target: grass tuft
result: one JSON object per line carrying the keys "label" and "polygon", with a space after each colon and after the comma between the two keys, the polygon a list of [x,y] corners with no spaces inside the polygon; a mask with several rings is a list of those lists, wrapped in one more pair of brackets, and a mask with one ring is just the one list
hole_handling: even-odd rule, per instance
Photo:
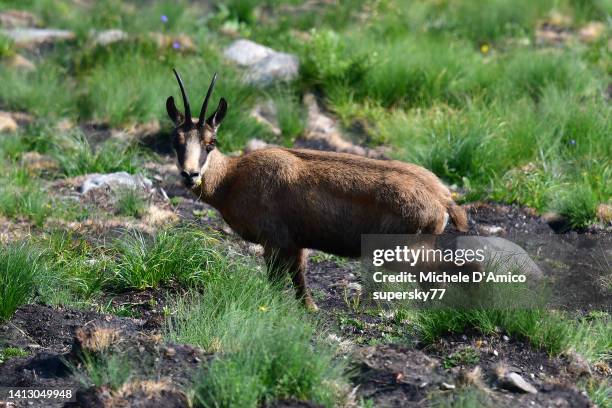
{"label": "grass tuft", "polygon": [[167,336],[170,340],[200,345],[206,350],[221,353],[205,367],[195,386],[195,405],[205,407],[224,407],[235,406],[254,407],[283,398],[293,398],[309,400],[328,406],[336,406],[341,399],[344,391],[343,367],[334,361],[332,350],[318,339],[315,327],[306,316],[304,310],[286,294],[271,286],[263,274],[253,270],[253,265],[249,261],[239,259],[226,265],[207,280],[202,289],[202,293],[177,301],[176,312],[168,323]]}
{"label": "grass tuft", "polygon": [[0,320],[5,320],[10,318],[18,307],[27,302],[33,294],[36,276],[44,273],[39,263],[40,253],[30,245],[24,244],[4,244],[0,246]]}
{"label": "grass tuft", "polygon": [[116,204],[118,214],[137,218],[141,218],[146,213],[147,207],[147,202],[143,194],[136,189],[132,188],[126,188],[118,191],[117,203]]}
{"label": "grass tuft", "polygon": [[86,353],[81,356],[81,360],[77,367],[73,367],[73,371],[75,371],[85,385],[93,385],[97,387],[106,386],[110,387],[113,392],[117,390],[130,379],[132,373],[132,369],[128,360],[123,356],[117,354],[105,355],[106,354],[98,355],[91,353]]}
{"label": "grass tuft", "polygon": [[224,265],[226,261],[216,247],[214,238],[195,228],[183,227],[172,229],[164,230],[152,236],[145,235],[139,232],[128,232],[115,242],[113,250],[117,258],[113,284],[120,288],[127,289],[143,289],[174,281],[184,284],[198,284],[206,280],[208,275]]}
{"label": "grass tuft", "polygon": [[121,171],[125,171],[132,174],[141,169],[141,165],[144,157],[143,152],[136,146],[132,144],[109,139],[95,148],[91,145],[82,133],[78,132],[74,132],[67,135],[59,141],[53,152],[53,156],[58,160],[62,173],[69,177],[91,173],[109,173]]}
{"label": "grass tuft", "polygon": [[418,331],[425,342],[432,342],[444,335],[475,330],[483,334],[492,334],[499,330],[503,330],[509,334],[528,340],[534,347],[543,349],[554,356],[571,350],[575,350],[590,360],[595,361],[609,358],[610,342],[612,335],[612,329],[606,321],[573,321],[561,313],[541,310],[448,310],[440,309],[419,313],[416,318]]}

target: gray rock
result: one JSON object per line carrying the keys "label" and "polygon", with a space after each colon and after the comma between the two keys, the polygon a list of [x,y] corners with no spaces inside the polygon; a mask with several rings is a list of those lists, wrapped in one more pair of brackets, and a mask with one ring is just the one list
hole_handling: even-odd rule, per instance
{"label": "gray rock", "polygon": [[378,151],[362,147],[345,138],[340,126],[335,118],[323,111],[313,94],[305,94],[303,100],[308,112],[306,129],[303,135],[295,141],[295,147],[344,153],[348,153],[363,156],[374,158],[381,158],[384,156]]}
{"label": "gray rock", "polygon": [[299,69],[299,60],[297,56],[290,54],[279,52],[251,41],[242,39],[234,42],[225,50],[224,54],[226,58],[240,66],[247,68],[245,75],[245,82],[259,86],[265,86],[277,81],[290,81],[297,77]]}
{"label": "gray rock", "polygon": [[277,107],[272,100],[268,100],[261,102],[257,103],[250,112],[250,116],[254,118],[258,122],[267,127],[274,135],[279,136],[283,133],[279,127]]}
{"label": "gray rock", "polygon": [[502,382],[502,386],[507,389],[511,391],[527,393],[535,394],[538,392],[536,388],[528,382],[520,375],[513,372],[509,372],[504,378]]}
{"label": "gray rock", "polygon": [[123,188],[129,188],[140,189],[148,191],[152,188],[152,181],[141,175],[131,175],[126,172],[115,172],[117,173],[103,174],[90,174],[83,182],[80,189],[81,193],[86,193],[91,190],[95,189],[108,187],[112,189]]}
{"label": "gray rock", "polygon": [[14,132],[18,129],[18,125],[14,118],[7,112],[4,112],[0,111],[0,133],[3,132]]}
{"label": "gray rock", "polygon": [[273,144],[269,144],[264,141],[259,139],[253,138],[248,141],[245,146],[244,150],[245,154],[253,151],[267,148],[272,147],[277,147],[279,146]]}
{"label": "gray rock", "polygon": [[71,31],[55,29],[23,28],[11,28],[9,29],[4,29],[0,30],[0,34],[7,36],[19,47],[26,47],[37,46],[46,43],[51,43],[60,41],[71,40],[75,38],[75,34]]}
{"label": "gray rock", "polygon": [[453,390],[457,387],[453,384],[451,384],[443,382],[442,384],[441,382],[440,388],[443,390]]}
{"label": "gray rock", "polygon": [[0,13],[0,27],[8,28],[23,27],[28,27],[37,26],[39,23],[39,19],[34,15],[28,12],[20,10],[7,10]]}
{"label": "gray rock", "polygon": [[118,42],[126,40],[128,38],[128,34],[121,30],[117,29],[107,30],[98,32],[93,35],[92,41],[94,46],[106,46]]}
{"label": "gray rock", "polygon": [[483,235],[499,235],[505,233],[505,229],[504,228],[500,226],[490,225],[478,225],[477,228],[479,232]]}
{"label": "gray rock", "polygon": [[543,277],[543,272],[532,259],[528,253],[520,246],[510,241],[500,237],[461,236],[457,238],[457,249],[480,249],[484,250],[486,261],[491,261],[487,266],[487,271],[493,270],[498,274],[504,274],[510,272],[515,273],[520,272],[525,274],[528,278],[534,278],[539,279]]}

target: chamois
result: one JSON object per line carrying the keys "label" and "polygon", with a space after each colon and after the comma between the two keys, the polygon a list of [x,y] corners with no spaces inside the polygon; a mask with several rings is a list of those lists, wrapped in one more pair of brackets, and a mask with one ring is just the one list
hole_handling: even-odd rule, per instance
{"label": "chamois", "polygon": [[189,102],[180,75],[174,70],[183,99],[184,114],[178,110],[171,95],[166,102],[167,113],[176,126],[171,136],[176,153],[178,169],[185,185],[200,199],[217,209],[229,226],[245,240],[262,245],[270,279],[275,280],[283,278],[283,270],[290,273],[297,295],[310,310],[317,309],[307,287],[305,275],[307,249],[314,249],[342,256],[360,257],[361,234],[400,234],[419,233],[442,234],[449,216],[459,231],[467,230],[466,212],[452,200],[449,190],[433,173],[417,165],[396,161],[375,160],[354,155],[301,149],[273,148],[258,150],[236,157],[226,156],[216,148],[217,131],[227,112],[227,101],[221,98],[215,111],[206,119],[207,107],[217,78],[215,74],[207,91],[197,122],[192,120]]}

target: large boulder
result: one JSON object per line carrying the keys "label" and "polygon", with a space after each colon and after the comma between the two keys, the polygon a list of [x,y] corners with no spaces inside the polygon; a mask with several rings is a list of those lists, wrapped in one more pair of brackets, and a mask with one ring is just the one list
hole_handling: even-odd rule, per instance
{"label": "large boulder", "polygon": [[493,268],[497,274],[505,274],[509,272],[515,273],[520,272],[533,279],[538,280],[543,277],[543,272],[522,247],[504,238],[491,236],[487,237],[479,236],[458,236],[456,244],[458,249],[464,249],[483,250],[486,261],[490,262],[486,271]]}
{"label": "large boulder", "polygon": [[91,190],[102,188],[109,188],[113,190],[120,188],[128,188],[141,189],[148,192],[152,187],[152,181],[143,176],[138,174],[136,175],[132,175],[126,172],[115,172],[117,173],[101,174],[91,174],[83,181],[79,191],[84,194]]}
{"label": "large boulder", "polygon": [[19,27],[17,28],[1,29],[0,34],[8,37],[19,47],[31,48],[46,44],[75,39],[76,37],[73,31],[55,29],[23,28]]}
{"label": "large boulder", "polygon": [[240,39],[231,44],[224,52],[226,58],[240,66],[247,68],[245,79],[246,82],[257,86],[265,86],[277,81],[290,81],[297,77],[299,69],[299,60],[297,56],[290,54],[279,52],[272,49],[248,40]]}

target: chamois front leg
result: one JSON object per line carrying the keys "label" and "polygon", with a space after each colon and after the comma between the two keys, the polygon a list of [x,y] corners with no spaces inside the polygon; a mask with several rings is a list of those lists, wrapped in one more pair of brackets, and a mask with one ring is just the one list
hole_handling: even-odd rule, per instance
{"label": "chamois front leg", "polygon": [[313,300],[310,292],[307,287],[305,273],[306,269],[307,251],[304,249],[295,249],[291,250],[285,249],[275,249],[266,247],[264,255],[266,262],[268,277],[271,282],[282,282],[286,272],[290,274],[294,288],[296,292],[296,298],[302,301],[309,311],[316,312],[318,308]]}

